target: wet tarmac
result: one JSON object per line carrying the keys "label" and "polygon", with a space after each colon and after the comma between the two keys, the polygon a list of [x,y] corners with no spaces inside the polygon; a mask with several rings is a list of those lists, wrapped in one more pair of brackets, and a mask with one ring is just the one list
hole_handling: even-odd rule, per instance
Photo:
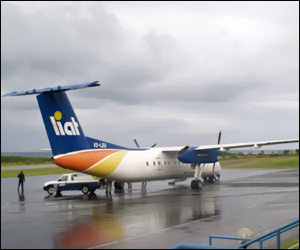
{"label": "wet tarmac", "polygon": [[[32,177],[26,177],[25,189],[23,194],[17,192],[17,178],[1,178],[1,248],[33,249],[74,248],[97,248],[101,249],[122,248],[132,249],[151,248],[170,248],[182,242],[208,245],[209,235],[218,235],[235,236],[238,229],[246,227],[252,230],[256,237],[299,218],[299,169],[263,170],[245,170],[223,169],[220,182],[213,184],[205,184],[200,191],[190,190],[190,179],[174,186],[168,186],[168,181],[149,182],[146,189],[141,189],[141,183],[133,183],[131,191],[126,188],[123,192],[113,192],[111,196],[106,196],[105,190],[97,190],[95,195],[84,195],[79,191],[70,191],[62,192],[63,197],[50,197],[43,189],[43,182],[57,179],[60,175],[52,175]],[[236,244],[233,241],[215,241],[221,245]],[[297,227],[288,237],[292,234],[300,235]]]}

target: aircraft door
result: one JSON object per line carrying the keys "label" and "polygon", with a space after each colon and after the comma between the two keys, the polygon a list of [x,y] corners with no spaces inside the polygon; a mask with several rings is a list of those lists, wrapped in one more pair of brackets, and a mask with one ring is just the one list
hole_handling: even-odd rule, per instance
{"label": "aircraft door", "polygon": [[162,170],[162,163],[160,158],[158,157],[156,158],[157,168],[158,170]]}

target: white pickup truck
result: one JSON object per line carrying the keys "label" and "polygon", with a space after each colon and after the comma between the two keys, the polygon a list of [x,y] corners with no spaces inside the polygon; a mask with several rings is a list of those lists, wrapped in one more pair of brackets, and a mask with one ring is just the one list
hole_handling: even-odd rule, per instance
{"label": "white pickup truck", "polygon": [[52,181],[44,183],[44,190],[48,192],[51,195],[55,193],[60,195],[61,191],[73,190],[81,190],[84,194],[88,194],[89,192],[93,193],[96,189],[100,189],[103,185],[104,184],[101,184],[99,179],[95,179],[91,176],[89,175],[79,176],[78,177],[76,173],[72,173],[68,174],[65,174],[60,177],[57,181]]}

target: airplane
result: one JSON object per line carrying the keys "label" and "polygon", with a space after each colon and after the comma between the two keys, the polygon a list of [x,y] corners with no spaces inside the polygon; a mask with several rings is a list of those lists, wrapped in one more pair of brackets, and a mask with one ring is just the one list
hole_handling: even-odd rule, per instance
{"label": "airplane", "polygon": [[38,94],[37,99],[50,144],[53,156],[53,162],[57,165],[63,168],[95,176],[112,181],[116,190],[122,190],[126,181],[131,189],[131,182],[141,182],[144,188],[148,181],[163,180],[174,180],[169,185],[175,185],[175,182],[179,182],[194,177],[191,183],[191,188],[197,190],[201,189],[203,182],[206,181],[213,183],[220,179],[221,171],[221,166],[218,159],[220,151],[227,151],[233,148],[251,147],[258,148],[262,146],[289,143],[299,142],[299,139],[265,141],[241,143],[220,144],[221,132],[219,134],[218,143],[214,145],[163,147],[155,147],[156,143],[152,147],[140,148],[136,141],[138,148],[129,148],[85,136],[69,100],[67,96],[66,91],[100,86],[99,81],[95,81],[87,83],[71,85],[17,92],[18,91],[10,92],[1,97],[29,95]]}

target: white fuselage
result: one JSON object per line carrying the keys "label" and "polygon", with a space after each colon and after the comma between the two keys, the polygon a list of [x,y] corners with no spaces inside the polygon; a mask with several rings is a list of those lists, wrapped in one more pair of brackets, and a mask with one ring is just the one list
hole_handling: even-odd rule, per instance
{"label": "white fuselage", "polygon": [[[195,171],[191,164],[187,164],[180,162],[177,158],[177,153],[163,153],[161,148],[150,148],[152,149],[141,151],[129,151],[115,170],[109,177],[109,179],[116,181],[132,182],[149,181],[157,180],[176,179],[184,179],[189,178],[194,176]],[[213,164],[201,164],[202,170],[202,177],[209,176],[213,174],[219,175],[221,171],[221,167],[218,161],[215,164],[214,173],[213,170]]]}
{"label": "white fuselage", "polygon": [[96,149],[77,151],[61,155],[54,156],[54,162],[61,167],[103,178],[109,179],[113,181],[124,182],[135,182],[173,179],[178,181],[195,176],[197,179],[213,175],[220,175],[221,169],[219,162],[215,162],[215,168],[212,163],[210,164],[202,164],[195,170],[196,164],[184,164],[178,160],[178,151],[167,151],[171,148],[152,148],[143,150],[119,149]]}

